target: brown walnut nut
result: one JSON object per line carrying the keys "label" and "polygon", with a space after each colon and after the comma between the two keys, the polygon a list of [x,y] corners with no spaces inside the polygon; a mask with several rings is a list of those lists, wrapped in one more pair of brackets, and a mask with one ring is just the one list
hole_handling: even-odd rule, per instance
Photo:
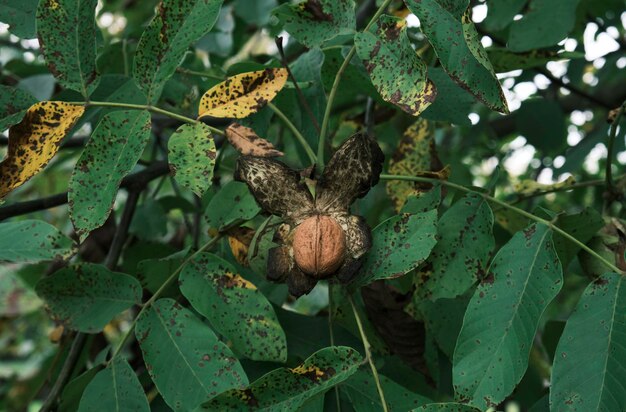
{"label": "brown walnut nut", "polygon": [[335,219],[329,216],[321,215],[316,215],[305,220],[294,230],[293,247],[294,258],[297,265],[305,274],[312,276],[318,279],[322,279],[334,274],[344,261],[344,256],[346,248],[346,244],[344,231]]}

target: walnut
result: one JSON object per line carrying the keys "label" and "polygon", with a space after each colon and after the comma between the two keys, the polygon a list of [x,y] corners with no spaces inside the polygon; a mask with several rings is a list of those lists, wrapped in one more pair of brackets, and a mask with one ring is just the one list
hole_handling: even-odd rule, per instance
{"label": "walnut", "polygon": [[291,294],[297,297],[310,292],[319,279],[334,277],[345,283],[351,281],[361,266],[362,258],[371,245],[371,232],[363,218],[350,214],[349,208],[356,198],[364,196],[378,181],[382,168],[384,156],[377,143],[366,134],[355,134],[344,142],[331,158],[315,185],[315,196],[313,196],[299,173],[277,160],[261,157],[243,156],[238,159],[234,176],[236,180],[245,182],[264,211],[283,218],[284,222],[274,235],[274,240],[279,246],[269,250],[267,274],[268,279],[274,281],[286,281]]}
{"label": "walnut", "polygon": [[343,230],[336,220],[329,216],[317,215],[304,220],[301,224],[297,226],[294,232],[293,245],[294,258],[297,265],[305,274],[321,279],[333,274],[342,264],[346,247],[345,244],[345,235]]}

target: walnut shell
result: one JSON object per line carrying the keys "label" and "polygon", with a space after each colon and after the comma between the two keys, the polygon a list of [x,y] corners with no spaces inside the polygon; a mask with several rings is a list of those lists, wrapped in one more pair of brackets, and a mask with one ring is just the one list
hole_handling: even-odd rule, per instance
{"label": "walnut shell", "polygon": [[317,278],[324,278],[334,274],[344,261],[346,246],[345,235],[343,230],[336,220],[331,217],[323,215],[317,215],[304,220],[301,224],[297,226],[294,232],[293,243],[293,248],[294,258],[297,265],[305,274]]}

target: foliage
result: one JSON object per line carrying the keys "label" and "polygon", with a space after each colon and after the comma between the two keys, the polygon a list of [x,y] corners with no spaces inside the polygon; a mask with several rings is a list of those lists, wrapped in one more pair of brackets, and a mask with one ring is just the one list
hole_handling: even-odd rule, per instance
{"label": "foliage", "polygon": [[[523,410],[624,410],[626,338],[626,249],[625,104],[626,28],[622,1],[613,0],[256,0],[156,0],[144,2],[79,0],[7,0],[0,4],[0,334],[0,410],[86,411],[93,410],[442,411],[502,410],[514,403]],[[347,259],[355,279],[322,279],[310,293],[296,299],[266,276],[278,253],[293,266],[283,216],[267,216],[256,200],[277,206],[275,213],[296,208],[290,184],[307,200],[306,213],[341,204],[343,230],[354,224],[365,243],[369,225],[373,239],[367,253]],[[378,185],[378,165],[364,164],[365,154],[335,150],[361,133],[369,134],[367,154],[378,144],[386,156]],[[234,172],[242,154],[277,159],[250,162],[250,186],[273,188],[270,194],[235,181]]]}

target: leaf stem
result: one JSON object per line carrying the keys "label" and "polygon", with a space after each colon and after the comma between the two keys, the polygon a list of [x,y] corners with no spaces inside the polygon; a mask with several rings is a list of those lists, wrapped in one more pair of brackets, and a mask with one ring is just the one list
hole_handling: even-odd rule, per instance
{"label": "leaf stem", "polygon": [[[70,103],[86,105],[84,107],[111,107],[132,109],[139,110],[147,110],[151,112],[161,114],[174,119],[187,123],[194,124],[199,122],[198,120],[194,119],[157,107],[150,105],[146,105],[114,102],[94,101],[87,102],[72,102]],[[206,126],[214,133],[220,135],[225,135],[224,131],[208,125]]]}
{"label": "leaf stem", "polygon": [[382,387],[380,383],[380,379],[376,368],[373,362],[371,354],[370,344],[368,340],[364,331],[362,323],[353,299],[351,294],[348,293],[348,299],[353,311],[357,325],[364,347],[366,359],[370,366],[380,399],[382,407],[384,412],[388,412],[388,408]]}
{"label": "leaf stem", "polygon": [[[337,92],[339,83],[344,72],[347,68],[352,58],[356,52],[356,46],[353,45],[336,74],[328,98],[322,122],[318,144],[317,158],[318,162],[317,164],[320,169],[324,167],[324,153],[330,114],[335,96]],[[373,16],[363,31],[367,31],[386,9],[392,0],[385,0]]]}
{"label": "leaf stem", "polygon": [[194,253],[187,257],[175,271],[168,277],[154,294],[144,303],[139,312],[124,335],[121,341],[114,351],[108,363],[114,360],[115,358],[121,351],[132,335],[138,320],[142,315],[161,295],[165,290],[178,276],[184,267],[198,255],[215,245],[221,238],[221,234],[210,240]]}
{"label": "leaf stem", "polygon": [[280,109],[270,102],[268,102],[267,105],[283,122],[287,126],[297,139],[304,149],[309,159],[312,164],[316,164],[317,160],[316,156],[313,150],[304,137],[300,132],[284,113]]}
{"label": "leaf stem", "polygon": [[613,264],[571,235],[555,225],[551,222],[537,216],[524,210],[497,199],[485,193],[474,190],[461,185],[444,180],[433,178],[414,176],[395,175],[385,174],[381,174],[380,179],[385,180],[398,180],[439,184],[467,193],[477,194],[489,202],[510,210],[538,223],[548,226],[550,229],[564,237],[603,263],[603,264],[616,273],[624,273],[618,268]]}
{"label": "leaf stem", "polygon": [[626,101],[624,101],[621,106],[617,109],[617,113],[612,123],[610,128],[608,144],[607,149],[607,159],[606,164],[605,175],[606,187],[608,192],[611,197],[614,193],[614,187],[612,173],[613,154],[614,150],[614,144],[616,139],[617,131],[620,122],[626,108]]}

